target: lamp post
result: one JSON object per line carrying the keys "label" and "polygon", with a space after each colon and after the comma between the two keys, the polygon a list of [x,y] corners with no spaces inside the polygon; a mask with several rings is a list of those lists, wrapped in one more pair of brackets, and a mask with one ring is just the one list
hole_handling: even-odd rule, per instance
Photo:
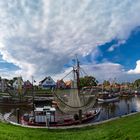
{"label": "lamp post", "polygon": [[35,110],[34,105],[34,97],[35,99],[34,94],[34,83],[33,85],[34,81],[33,76],[32,77],[32,100],[33,104],[32,109],[33,107],[33,116],[35,116],[35,115],[34,108]]}

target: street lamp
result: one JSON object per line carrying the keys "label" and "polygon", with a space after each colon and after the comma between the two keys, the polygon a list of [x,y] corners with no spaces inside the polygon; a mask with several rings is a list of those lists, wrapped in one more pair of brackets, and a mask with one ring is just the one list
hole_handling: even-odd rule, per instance
{"label": "street lamp", "polygon": [[33,111],[33,116],[35,116],[34,108],[35,110],[34,103],[34,97],[35,99],[34,95],[35,97],[34,92],[34,86],[33,82],[34,84],[34,79],[32,75],[32,97],[33,107],[32,105]]}

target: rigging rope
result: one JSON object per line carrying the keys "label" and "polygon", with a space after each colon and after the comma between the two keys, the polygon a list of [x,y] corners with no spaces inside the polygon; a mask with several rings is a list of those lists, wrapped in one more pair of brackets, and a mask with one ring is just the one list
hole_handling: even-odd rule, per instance
{"label": "rigging rope", "polygon": [[[69,107],[69,108],[74,108],[74,109],[81,109],[81,108],[87,107],[90,104],[91,101],[89,100],[89,97],[86,103],[84,105],[81,105],[81,106],[72,106],[68,104],[63,99],[54,92],[53,93],[57,99],[57,100],[59,100],[62,104],[64,104],[66,107]],[[84,73],[85,75],[89,75],[81,67],[78,67],[79,68],[79,71],[81,73],[81,75]],[[61,80],[62,80],[67,77],[69,74],[71,74],[75,69],[74,67],[73,70],[72,70],[65,76]],[[71,93],[71,94],[74,94],[74,93]],[[94,101],[96,100],[94,99]],[[91,90],[90,90],[91,93]],[[78,60],[78,59],[77,59]],[[84,96],[83,96],[84,97]],[[94,97],[95,98],[95,97]],[[84,98],[83,98],[84,99]],[[90,102],[89,101],[90,101]],[[60,106],[59,107],[60,107]]]}
{"label": "rigging rope", "polygon": [[69,74],[73,72],[73,70],[71,70],[68,74],[61,79],[62,80],[69,75]]}
{"label": "rigging rope", "polygon": [[54,91],[53,93],[57,98],[57,99],[67,106],[71,108],[78,108],[76,109],[80,108],[78,109],[85,107],[90,103],[87,102],[86,104],[79,107],[77,107],[71,106],[66,103],[59,97],[58,96]]}

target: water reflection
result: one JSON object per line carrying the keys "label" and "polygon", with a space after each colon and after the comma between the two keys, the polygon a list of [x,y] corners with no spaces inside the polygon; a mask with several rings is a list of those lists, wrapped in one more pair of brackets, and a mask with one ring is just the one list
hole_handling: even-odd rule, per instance
{"label": "water reflection", "polygon": [[[121,97],[119,101],[115,102],[105,103],[99,103],[95,106],[101,108],[101,112],[99,116],[98,116],[96,120],[93,120],[93,122],[104,120],[105,120],[115,117],[125,115],[133,112],[140,111],[140,97]],[[4,107],[6,106],[0,106],[0,112],[3,114],[10,112],[14,110],[14,114],[12,118],[13,121],[17,121],[16,118],[17,120],[16,116],[17,116],[16,112],[17,108],[21,109],[20,110],[20,115],[25,114],[23,113],[28,113],[33,109],[30,107],[24,107],[18,108],[20,107],[14,106],[16,107],[12,106]]]}
{"label": "water reflection", "polygon": [[135,102],[135,104],[133,103],[135,107],[136,109],[136,111],[140,111],[140,97],[138,96],[139,97],[135,97],[137,98]]}
{"label": "water reflection", "polygon": [[99,117],[98,120],[93,120],[95,121],[99,121],[108,119],[119,116],[125,115],[133,112],[140,111],[140,97],[122,97],[118,102],[102,103],[101,105],[101,103],[96,106],[99,107],[102,109]]}
{"label": "water reflection", "polygon": [[12,112],[12,116],[10,117],[11,121],[17,122],[17,109],[21,110],[20,111],[19,113],[21,113],[18,115],[22,116],[22,114],[26,114],[24,113],[29,112],[31,111],[31,107],[30,106],[28,107],[24,107],[18,106],[20,107],[14,106],[10,105],[12,106],[0,106],[0,113],[4,115],[10,112]]}

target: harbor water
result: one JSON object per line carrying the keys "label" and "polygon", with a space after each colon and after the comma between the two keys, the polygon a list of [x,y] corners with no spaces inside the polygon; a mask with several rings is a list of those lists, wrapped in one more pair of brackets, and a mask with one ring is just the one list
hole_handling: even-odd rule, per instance
{"label": "harbor water", "polygon": [[[140,98],[139,96],[135,96],[133,97],[120,97],[120,99],[118,101],[114,102],[102,103],[98,103],[95,105],[93,105],[93,108],[100,108],[101,110],[100,114],[94,119],[93,118],[92,122],[97,122],[109,119],[115,117],[121,116],[135,112],[139,112],[140,110]],[[26,113],[28,113],[32,111],[32,107],[31,106],[27,107],[9,106],[0,106],[0,113],[4,115],[7,113],[12,112],[13,112],[13,114],[11,118],[12,121],[17,122],[17,109],[21,110],[20,111],[20,116],[21,116]]]}

